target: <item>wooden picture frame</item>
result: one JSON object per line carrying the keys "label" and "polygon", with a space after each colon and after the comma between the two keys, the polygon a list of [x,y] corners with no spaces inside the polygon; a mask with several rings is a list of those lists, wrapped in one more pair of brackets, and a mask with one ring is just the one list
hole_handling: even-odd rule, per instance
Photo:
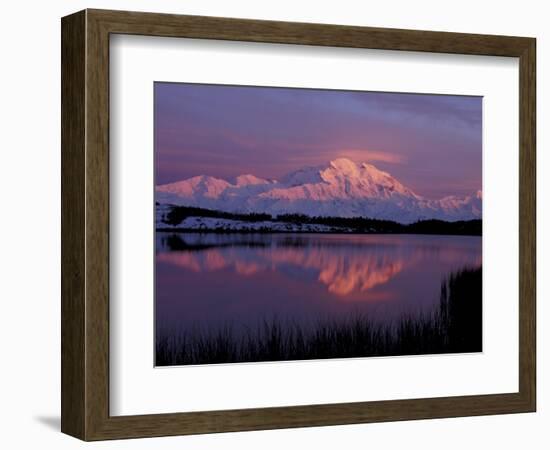
{"label": "wooden picture frame", "polygon": [[[535,79],[536,41],[532,38],[344,26],[99,10],[86,10],[62,18],[62,364],[62,432],[86,440],[129,438],[376,422],[536,411],[535,256],[536,233],[535,178]],[[129,416],[109,416],[109,35],[118,34],[210,39],[410,51],[515,57],[519,58],[520,175],[519,236],[519,391],[515,393],[298,406]]]}

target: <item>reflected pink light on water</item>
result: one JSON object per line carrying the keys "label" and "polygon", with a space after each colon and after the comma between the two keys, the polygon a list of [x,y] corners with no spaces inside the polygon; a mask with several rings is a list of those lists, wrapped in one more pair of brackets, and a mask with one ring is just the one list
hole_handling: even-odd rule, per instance
{"label": "reflected pink light on water", "polygon": [[265,270],[265,268],[256,263],[252,263],[246,262],[236,261],[234,265],[235,269],[235,272],[239,274],[239,275],[248,276],[258,273],[260,271]]}
{"label": "reflected pink light on water", "polygon": [[423,256],[423,252],[418,250],[401,255],[398,248],[391,250],[389,255],[381,255],[376,252],[367,252],[360,248],[356,249],[350,248],[343,249],[337,246],[299,248],[277,247],[250,249],[244,254],[237,248],[210,249],[199,252],[183,251],[160,253],[156,256],[158,261],[173,264],[196,273],[218,271],[228,269],[241,276],[250,276],[262,271],[276,271],[286,266],[317,271],[317,280],[324,285],[328,291],[344,301],[372,300],[370,296],[352,296],[353,293],[364,293],[378,286],[386,283],[402,271],[407,265],[416,264]]}
{"label": "reflected pink light on water", "polygon": [[346,296],[351,293],[358,290],[362,292],[368,291],[378,285],[386,283],[394,276],[402,270],[404,263],[399,261],[380,267],[357,267],[359,266],[350,267],[346,272],[339,270],[334,267],[328,269],[322,270],[319,276],[319,280],[328,286],[329,291],[339,296]]}
{"label": "reflected pink light on water", "polygon": [[[296,266],[305,269],[315,269],[318,273],[317,280],[325,285],[330,293],[343,298],[354,292],[365,292],[378,285],[384,284],[401,271],[405,264],[404,259],[396,261],[367,254],[348,257],[342,254],[333,253],[320,249],[315,249],[311,251],[281,250],[274,249],[269,251],[261,250],[254,253],[258,261],[253,262],[239,259],[239,251],[229,251],[225,254],[218,250],[207,250],[200,254],[185,252],[162,253],[156,256],[158,261],[170,263],[194,272],[211,272],[229,269],[242,276],[249,276],[262,271],[274,271],[284,265]],[[368,296],[362,299],[367,300]]]}
{"label": "reflected pink light on water", "polygon": [[156,249],[156,278],[155,295],[157,324],[162,329],[191,329],[197,325],[210,329],[227,325],[254,327],[264,319],[278,318],[307,324],[323,318],[335,318],[364,313],[378,320],[391,322],[405,314],[413,315],[428,312],[438,303],[442,283],[454,270],[481,265],[481,241],[480,237],[388,235],[335,235],[189,234],[158,233]]}

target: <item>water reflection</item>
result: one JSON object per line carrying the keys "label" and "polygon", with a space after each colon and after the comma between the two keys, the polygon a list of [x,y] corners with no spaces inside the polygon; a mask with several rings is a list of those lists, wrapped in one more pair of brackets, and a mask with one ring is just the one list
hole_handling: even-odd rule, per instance
{"label": "water reflection", "polygon": [[309,271],[314,271],[318,282],[326,286],[327,291],[342,299],[369,300],[368,296],[350,296],[354,293],[364,293],[375,287],[386,283],[407,267],[427,261],[438,261],[458,266],[481,266],[481,255],[478,243],[479,238],[445,237],[445,245],[441,245],[441,237],[407,236],[359,236],[311,235],[297,236],[275,235],[165,234],[159,233],[157,244],[157,262],[172,264],[194,273],[230,270],[236,275],[247,277],[263,271],[279,271],[287,269]]}
{"label": "water reflection", "polygon": [[[326,338],[326,346],[282,355],[262,352],[262,339],[249,339],[251,331],[268,322],[272,325],[267,337],[283,336],[289,351],[296,346],[304,345],[300,333],[311,333],[322,322],[346,324],[347,318],[369,318],[361,327],[373,323],[387,328],[405,318],[422,321],[426,312],[431,314],[439,309],[442,283],[451,274],[464,268],[481,266],[481,238],[466,236],[368,235],[306,234],[302,235],[268,234],[179,234],[157,232],[156,244],[155,315],[157,335],[166,338],[184,335],[195,340],[183,363],[323,357],[347,354],[352,348],[344,341],[337,343],[339,350],[329,349],[331,340]],[[452,294],[458,305],[459,316],[465,319],[456,330],[471,330],[473,346],[448,348],[449,337],[434,338],[440,329],[436,323],[422,329],[431,330],[425,340],[411,331],[420,341],[413,345],[408,334],[402,344],[410,343],[410,349],[399,346],[391,350],[377,344],[369,354],[382,354],[455,351],[467,351],[480,345],[480,325],[474,320],[481,305],[481,281],[473,283],[466,280],[459,296]],[[173,364],[173,356],[182,352],[178,348],[168,355],[163,364]],[[239,347],[240,357],[227,353],[229,344]],[[353,355],[362,355],[361,345],[355,347]],[[462,300],[473,300],[474,308],[470,307]],[[165,349],[166,340],[161,340],[160,349]],[[244,339],[248,339],[245,348],[240,346]],[[203,347],[208,344],[211,348],[207,353]],[[457,342],[466,342],[461,334]],[[345,327],[337,333],[352,330]],[[224,330],[231,330],[228,336]]]}
{"label": "water reflection", "polygon": [[275,317],[304,324],[323,318],[337,318],[352,314],[366,314],[374,320],[388,323],[406,315],[413,316],[431,310],[438,304],[442,281],[452,272],[465,267],[481,266],[481,238],[460,236],[378,235],[358,235],[212,234],[179,234],[158,232],[156,244],[156,259],[155,308],[157,331],[170,333],[174,330],[215,329],[229,324],[233,327],[253,327],[263,320]]}

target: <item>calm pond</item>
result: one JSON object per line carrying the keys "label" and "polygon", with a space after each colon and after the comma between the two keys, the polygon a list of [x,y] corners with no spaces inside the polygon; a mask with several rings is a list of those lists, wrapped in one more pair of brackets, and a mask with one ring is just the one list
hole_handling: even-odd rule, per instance
{"label": "calm pond", "polygon": [[466,267],[479,267],[482,263],[482,237],[466,236],[295,234],[258,234],[170,233],[156,232],[156,332],[163,335],[200,329],[207,332],[229,326],[237,332],[256,327],[263,321],[274,319],[306,325],[318,320],[336,319],[352,314],[365,314],[375,321],[392,322],[406,315],[413,316],[430,311],[438,304],[442,282],[453,272]]}

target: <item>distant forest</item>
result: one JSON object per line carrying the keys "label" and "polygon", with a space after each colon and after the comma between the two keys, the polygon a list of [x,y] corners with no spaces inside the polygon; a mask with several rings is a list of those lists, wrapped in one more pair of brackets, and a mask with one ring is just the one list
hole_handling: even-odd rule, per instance
{"label": "distant forest", "polygon": [[[409,224],[403,224],[388,220],[381,220],[362,217],[327,217],[319,216],[313,217],[301,214],[282,214],[275,216],[263,213],[232,213],[195,207],[177,206],[172,205],[163,218],[164,223],[171,226],[170,230],[177,231],[177,226],[189,217],[198,217],[224,219],[245,222],[261,222],[265,221],[298,224],[317,224],[335,228],[334,232],[366,233],[433,234],[456,235],[469,235],[482,236],[482,220],[457,221],[453,222],[432,219],[428,220],[422,220]],[[183,227],[180,231],[187,231]]]}

